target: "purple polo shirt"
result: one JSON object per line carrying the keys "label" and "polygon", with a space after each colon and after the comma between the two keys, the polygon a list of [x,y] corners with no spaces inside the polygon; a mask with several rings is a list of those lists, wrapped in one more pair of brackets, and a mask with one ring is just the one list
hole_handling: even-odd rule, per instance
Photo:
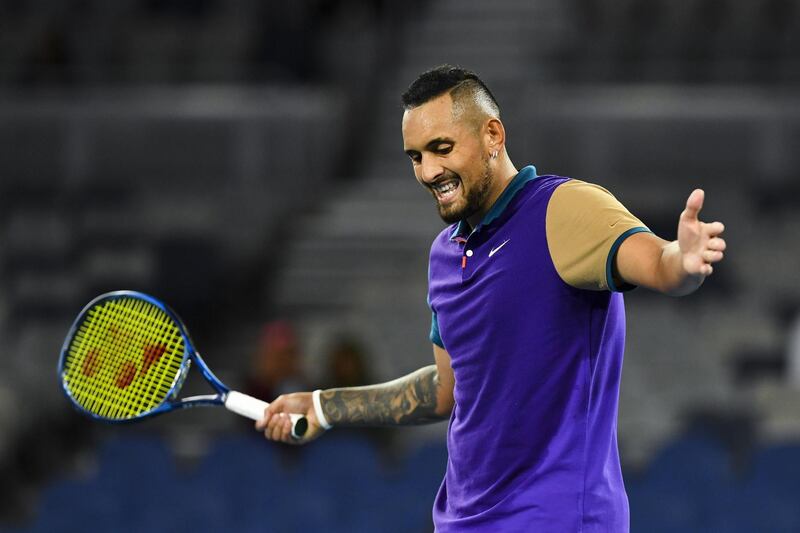
{"label": "purple polo shirt", "polygon": [[[556,176],[537,176],[534,166],[522,168],[473,232],[464,221],[444,229],[434,241],[430,252],[428,301],[433,313],[431,339],[450,353],[455,380],[455,404],[448,430],[448,462],[445,477],[435,500],[433,515],[437,533],[469,531],[494,532],[624,532],[629,530],[628,504],[620,469],[616,433],[618,399],[624,346],[625,320],[622,294],[605,290],[583,290],[564,282],[551,258],[546,229],[547,207],[555,190],[570,179]],[[607,255],[612,258],[624,237],[647,228],[640,227],[621,232]],[[616,289],[609,271],[609,289]]]}

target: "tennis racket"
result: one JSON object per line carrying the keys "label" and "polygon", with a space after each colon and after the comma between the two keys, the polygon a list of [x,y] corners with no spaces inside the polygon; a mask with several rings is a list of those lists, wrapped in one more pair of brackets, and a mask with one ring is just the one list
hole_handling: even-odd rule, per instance
{"label": "tennis racket", "polygon": [[[255,420],[261,419],[268,403],[228,388],[211,371],[194,348],[186,329],[176,314],[162,302],[145,294],[132,291],[115,291],[98,296],[83,309],[74,322],[65,340],[59,359],[58,372],[64,392],[77,409],[95,419],[107,422],[129,422],[183,408],[199,406],[222,406],[240,415]],[[193,361],[217,394],[177,398]],[[293,438],[301,438],[309,427],[303,415],[291,414]]]}

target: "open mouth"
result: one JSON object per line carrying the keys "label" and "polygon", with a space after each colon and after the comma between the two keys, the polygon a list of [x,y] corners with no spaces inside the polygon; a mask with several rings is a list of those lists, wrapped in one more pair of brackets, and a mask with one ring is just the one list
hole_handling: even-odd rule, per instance
{"label": "open mouth", "polygon": [[446,204],[451,202],[456,196],[460,187],[460,180],[456,179],[444,181],[431,186],[432,189],[436,198],[440,204]]}

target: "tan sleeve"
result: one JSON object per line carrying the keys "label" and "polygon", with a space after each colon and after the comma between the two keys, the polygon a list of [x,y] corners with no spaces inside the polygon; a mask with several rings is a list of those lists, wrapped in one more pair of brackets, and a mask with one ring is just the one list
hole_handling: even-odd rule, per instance
{"label": "tan sleeve", "polygon": [[620,244],[629,236],[637,232],[650,230],[634,216],[609,192],[600,186],[573,179],[563,183],[555,190],[549,202],[546,215],[546,232],[549,251],[558,274],[568,284],[579,289],[620,291],[630,289],[634,286],[623,284],[612,276],[613,259]]}

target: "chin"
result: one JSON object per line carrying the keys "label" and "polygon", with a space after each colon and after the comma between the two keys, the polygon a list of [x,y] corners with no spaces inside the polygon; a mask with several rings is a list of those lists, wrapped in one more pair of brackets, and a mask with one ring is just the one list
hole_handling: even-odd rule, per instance
{"label": "chin", "polygon": [[469,215],[464,207],[453,206],[449,208],[444,208],[440,205],[436,207],[438,207],[438,213],[440,217],[445,223],[450,224],[457,222],[465,218]]}

